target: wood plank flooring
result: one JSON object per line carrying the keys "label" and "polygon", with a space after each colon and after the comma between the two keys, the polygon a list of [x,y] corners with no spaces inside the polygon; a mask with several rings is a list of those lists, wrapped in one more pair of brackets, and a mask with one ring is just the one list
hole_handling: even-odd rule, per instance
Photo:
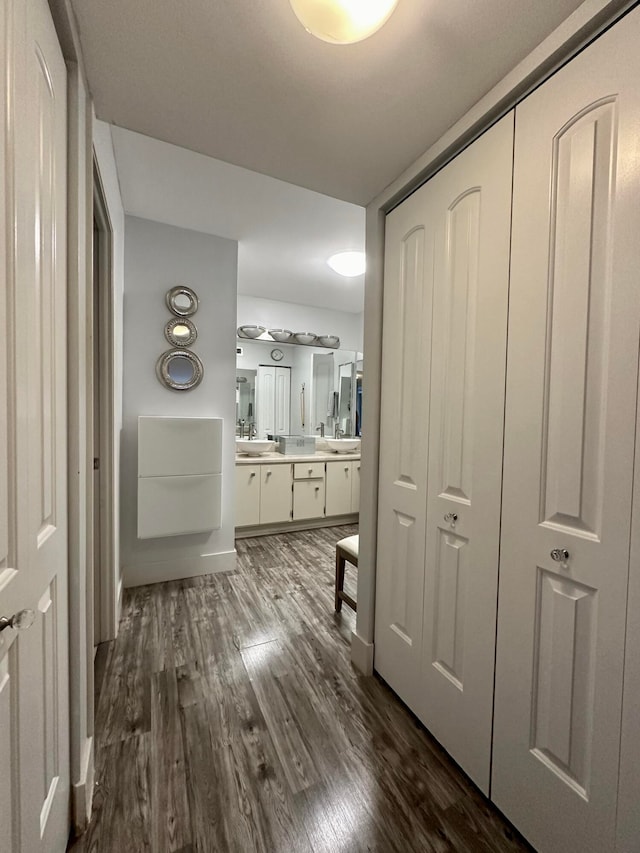
{"label": "wood plank flooring", "polygon": [[[196,853],[254,853],[438,852],[504,853],[531,849],[471,783],[380,679],[362,677],[350,666],[349,647],[356,616],[346,605],[339,616],[333,611],[335,542],[358,528],[341,527],[237,541],[238,563],[234,572],[127,590],[118,640],[99,650],[97,669],[101,686],[96,715],[96,785],[93,813],[88,832],[69,847],[73,853]],[[355,596],[355,569],[348,565],[345,590]]]}

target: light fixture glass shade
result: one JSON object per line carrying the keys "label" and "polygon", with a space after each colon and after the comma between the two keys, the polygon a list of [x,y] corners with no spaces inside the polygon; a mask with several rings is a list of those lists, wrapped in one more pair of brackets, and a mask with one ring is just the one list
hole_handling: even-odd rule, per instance
{"label": "light fixture glass shade", "polygon": [[311,34],[324,41],[336,44],[350,44],[366,39],[379,29],[389,19],[399,0],[289,0],[292,8],[301,23]]}
{"label": "light fixture glass shade", "polygon": [[353,277],[361,275],[365,272],[366,264],[365,252],[350,251],[336,254],[330,257],[327,261],[328,266],[340,275],[347,277]]}

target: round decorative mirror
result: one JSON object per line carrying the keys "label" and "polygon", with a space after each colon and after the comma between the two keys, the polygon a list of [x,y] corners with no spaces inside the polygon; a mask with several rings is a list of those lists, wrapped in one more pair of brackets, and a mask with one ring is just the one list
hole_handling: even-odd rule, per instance
{"label": "round decorative mirror", "polygon": [[187,317],[192,315],[198,310],[198,298],[196,294],[192,289],[185,286],[176,286],[168,291],[166,295],[166,303],[170,311],[178,317]]}
{"label": "round decorative mirror", "polygon": [[193,322],[186,318],[181,318],[175,317],[167,322],[164,333],[167,340],[173,347],[186,347],[194,343],[197,337],[197,330]]}
{"label": "round decorative mirror", "polygon": [[189,350],[178,349],[167,351],[160,356],[156,365],[156,373],[160,382],[172,390],[189,390],[196,387],[202,380],[204,372],[202,362],[196,354]]}

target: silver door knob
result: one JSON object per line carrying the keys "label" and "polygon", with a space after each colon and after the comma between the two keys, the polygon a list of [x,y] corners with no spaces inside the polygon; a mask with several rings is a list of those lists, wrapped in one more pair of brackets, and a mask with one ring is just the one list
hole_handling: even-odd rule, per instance
{"label": "silver door knob", "polygon": [[445,514],[444,519],[445,522],[453,524],[458,521],[458,517],[457,513],[449,512]]}
{"label": "silver door knob", "polygon": [[552,559],[557,562],[565,562],[569,559],[570,555],[567,549],[554,549],[549,553]]}
{"label": "silver door knob", "polygon": [[9,617],[0,617],[0,632],[10,627],[16,630],[25,630],[31,627],[31,626],[35,620],[35,612],[30,609],[24,609]]}

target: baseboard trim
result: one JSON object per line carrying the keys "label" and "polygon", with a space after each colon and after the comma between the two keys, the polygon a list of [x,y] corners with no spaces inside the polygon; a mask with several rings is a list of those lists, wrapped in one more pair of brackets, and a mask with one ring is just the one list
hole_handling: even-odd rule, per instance
{"label": "baseboard trim", "polygon": [[125,566],[123,570],[123,581],[126,588],[193,577],[234,570],[236,566],[236,553],[235,549],[231,551],[214,554],[206,554],[195,558],[143,563],[133,563]]}
{"label": "baseboard trim", "polygon": [[352,632],[351,639],[351,661],[355,668],[359,670],[365,676],[373,676],[374,644],[365,642],[356,632]]}
{"label": "baseboard trim", "polygon": [[95,766],[94,760],[93,736],[85,740],[83,751],[81,777],[79,781],[72,785],[72,805],[73,827],[76,837],[82,835],[87,828],[91,817],[93,795]]}
{"label": "baseboard trim", "polygon": [[343,516],[334,516],[327,518],[294,521],[265,525],[235,528],[235,538],[239,539],[283,533],[354,524],[358,523],[359,516],[357,513]]}

